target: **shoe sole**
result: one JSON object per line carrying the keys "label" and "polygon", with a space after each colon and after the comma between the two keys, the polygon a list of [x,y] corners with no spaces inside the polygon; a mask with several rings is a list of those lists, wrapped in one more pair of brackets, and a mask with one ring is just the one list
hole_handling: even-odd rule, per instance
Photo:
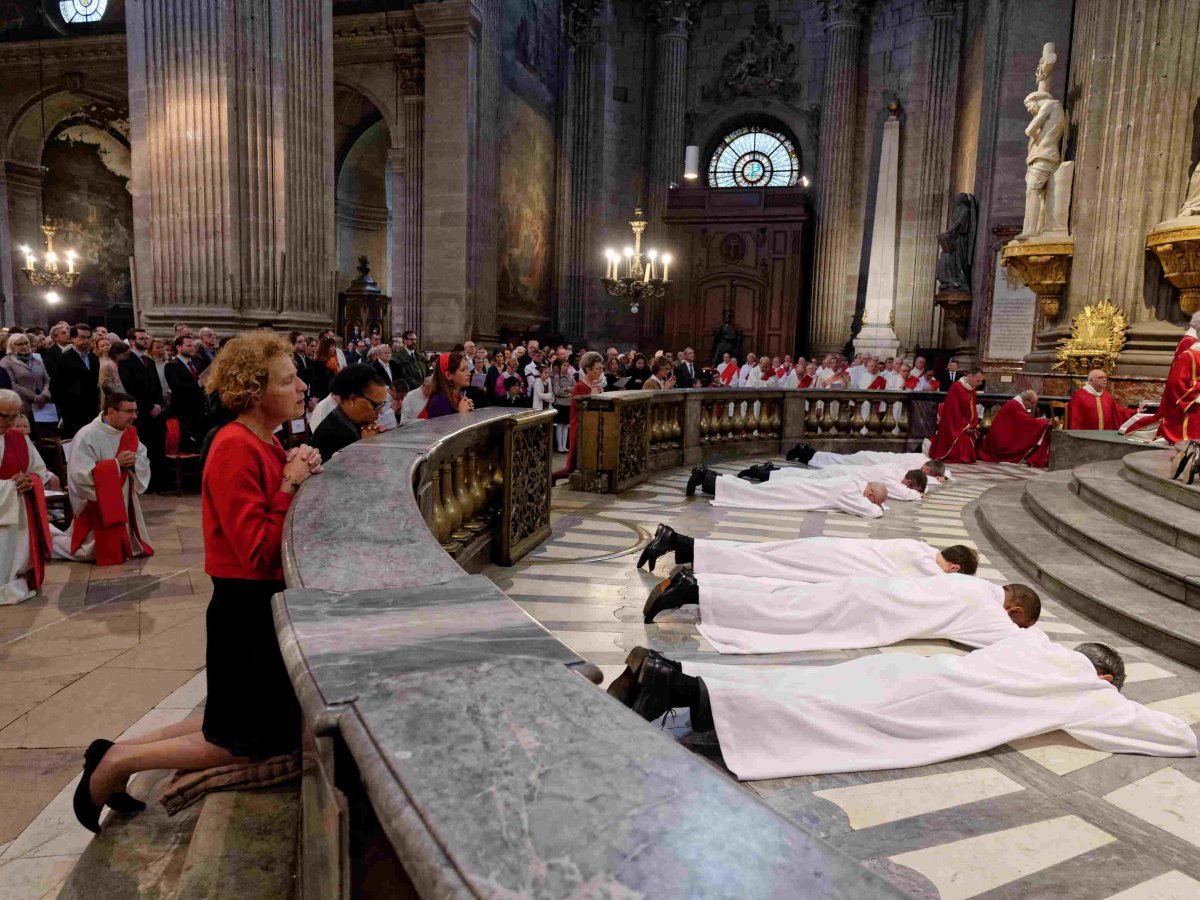
{"label": "shoe sole", "polygon": [[645,720],[649,722],[657,721],[659,718],[663,717],[670,708],[669,706],[661,710],[656,710],[652,716],[647,714],[646,704],[648,695],[646,689],[648,685],[643,683],[642,679],[651,675],[652,669],[639,674],[638,683],[638,694],[630,707],[632,711],[640,716]]}
{"label": "shoe sole", "polygon": [[610,685],[606,692],[627,707],[632,707],[636,697],[641,667],[650,653],[646,648],[638,647],[631,651],[627,657],[625,669]]}
{"label": "shoe sole", "polygon": [[674,578],[673,576],[662,581],[651,591],[643,608],[644,624],[648,624],[652,622],[656,613],[652,612],[654,606],[660,596],[670,585]]}

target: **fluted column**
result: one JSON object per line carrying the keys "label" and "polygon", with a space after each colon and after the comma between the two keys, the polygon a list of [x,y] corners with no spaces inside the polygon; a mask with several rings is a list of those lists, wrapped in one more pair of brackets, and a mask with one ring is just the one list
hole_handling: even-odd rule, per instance
{"label": "fluted column", "polygon": [[1185,195],[1195,138],[1194,104],[1200,93],[1200,3],[1192,0],[1076,0],[1068,96],[1078,97],[1071,111],[1076,140],[1074,151],[1076,171],[1072,216],[1075,250],[1065,309],[1057,331],[1066,332],[1072,317],[1085,305],[1108,297],[1130,320],[1127,345],[1119,360],[1123,374],[1163,374],[1178,336],[1182,319],[1175,290],[1163,280],[1156,260],[1147,268],[1146,235],[1157,222],[1175,217]]}
{"label": "fluted column", "polygon": [[238,329],[268,318],[281,327],[325,327],[333,320],[334,288],[332,65],[331,5],[320,0],[265,0],[236,4],[213,3],[208,0],[130,0],[126,6],[132,138],[136,300],[147,328],[162,328],[184,317],[194,324]]}
{"label": "fluted column", "polygon": [[497,340],[498,256],[498,214],[499,119],[501,78],[502,0],[479,0],[481,23],[480,32],[479,87],[479,131],[476,156],[476,234],[475,245],[477,256],[475,281],[476,289],[471,337],[478,341],[493,343]]}
{"label": "fluted column", "polygon": [[859,175],[855,162],[857,158],[857,106],[860,48],[864,13],[871,0],[820,0],[826,21],[827,55],[822,94],[818,204],[813,301],[812,341],[814,354],[840,350],[849,337],[850,322],[856,297],[854,285],[847,281],[847,262],[859,243],[853,225],[854,185]]}
{"label": "fluted column", "polygon": [[909,312],[906,322],[898,322],[902,344],[908,347],[933,346],[936,336],[933,329],[936,262],[939,254],[937,236],[946,226],[952,170],[953,141],[959,61],[959,32],[963,0],[925,0],[924,13],[931,23],[926,60],[927,80],[920,108],[923,119],[915,228],[913,279]]}
{"label": "fluted column", "polygon": [[590,236],[599,143],[596,139],[595,76],[596,15],[600,7],[600,0],[570,0],[564,6],[564,27],[568,41],[563,64],[564,88],[561,109],[561,135],[558,165],[558,220],[556,261],[558,296],[556,328],[570,340],[581,340],[584,336],[589,275],[594,274],[597,251],[591,244]]}
{"label": "fluted column", "polygon": [[394,140],[399,145],[388,151],[388,165],[392,188],[392,286],[393,334],[397,336],[410,329],[422,334],[421,274],[422,268],[422,191],[424,140],[424,73],[423,58],[420,53],[411,53],[400,62],[398,91],[402,96]]}
{"label": "fluted column", "polygon": [[37,229],[43,220],[42,205],[42,187],[45,171],[41,166],[25,164],[9,160],[0,165],[0,247],[10,252],[0,254],[0,291],[6,299],[0,312],[6,322],[41,322],[54,313],[40,297],[38,289],[19,271],[23,261],[17,249],[23,244],[40,250],[44,245],[44,239]]}
{"label": "fluted column", "polygon": [[651,230],[660,225],[670,184],[681,179],[685,146],[685,126],[688,41],[691,22],[697,7],[697,0],[651,0],[647,4],[647,13],[657,30],[654,105],[652,114],[648,210]]}

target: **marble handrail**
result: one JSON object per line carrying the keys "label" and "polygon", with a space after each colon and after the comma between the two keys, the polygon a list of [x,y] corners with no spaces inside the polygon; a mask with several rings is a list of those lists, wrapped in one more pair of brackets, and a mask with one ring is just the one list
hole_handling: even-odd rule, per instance
{"label": "marble handrail", "polygon": [[902,896],[893,886],[780,816],[747,791],[575,674],[582,661],[485,578],[466,574],[430,531],[429,469],[479,440],[529,423],[510,411],[484,410],[465,416],[422,422],[350,446],[302,487],[287,518],[283,548],[288,589],[273,601],[282,653],[303,711],[305,762],[300,883],[303,898],[342,896],[356,876],[356,859],[374,859],[373,887],[397,894],[411,886],[422,896],[601,896],[710,897],[791,896],[846,898]]}

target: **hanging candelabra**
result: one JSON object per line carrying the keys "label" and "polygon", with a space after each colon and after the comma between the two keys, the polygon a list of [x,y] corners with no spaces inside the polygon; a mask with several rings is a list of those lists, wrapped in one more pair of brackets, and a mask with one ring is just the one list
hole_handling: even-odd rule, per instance
{"label": "hanging candelabra", "polygon": [[659,255],[658,250],[650,249],[643,255],[641,244],[643,234],[647,226],[642,209],[635,210],[635,219],[630,223],[634,236],[634,245],[625,248],[623,257],[610,248],[605,251],[607,263],[606,274],[601,280],[607,294],[624,301],[631,313],[638,313],[642,298],[659,298],[665,295],[670,284],[669,273],[672,257],[668,254]]}
{"label": "hanging candelabra", "polygon": [[32,284],[39,287],[71,289],[76,285],[81,275],[75,268],[75,260],[77,255],[74,250],[67,250],[65,255],[67,267],[65,272],[60,267],[58,255],[54,250],[53,241],[57,229],[49,223],[40,226],[46,241],[46,250],[43,263],[39,266],[34,253],[30,247],[24,246],[19,248],[25,258],[25,264],[22,270]]}

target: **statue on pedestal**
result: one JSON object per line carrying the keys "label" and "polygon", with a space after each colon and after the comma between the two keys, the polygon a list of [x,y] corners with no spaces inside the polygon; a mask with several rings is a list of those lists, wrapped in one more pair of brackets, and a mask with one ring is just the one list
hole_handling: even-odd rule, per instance
{"label": "statue on pedestal", "polygon": [[1061,103],[1049,93],[1049,80],[1057,59],[1053,43],[1046,43],[1036,74],[1039,89],[1025,97],[1024,104],[1032,119],[1025,132],[1028,138],[1025,215],[1022,231],[1015,240],[1029,240],[1045,234],[1066,235],[1073,164],[1064,165],[1062,161],[1062,143],[1066,128],[1066,117]]}
{"label": "statue on pedestal", "polygon": [[715,367],[722,361],[724,353],[729,353],[732,358],[742,360],[741,349],[743,333],[732,321],[733,314],[732,310],[726,309],[723,315],[723,324],[714,330],[710,366]]}
{"label": "statue on pedestal", "polygon": [[960,193],[956,197],[948,229],[937,236],[941,251],[936,268],[936,278],[939,284],[939,292],[948,290],[971,291],[972,260],[977,218],[975,197],[967,193]]}

